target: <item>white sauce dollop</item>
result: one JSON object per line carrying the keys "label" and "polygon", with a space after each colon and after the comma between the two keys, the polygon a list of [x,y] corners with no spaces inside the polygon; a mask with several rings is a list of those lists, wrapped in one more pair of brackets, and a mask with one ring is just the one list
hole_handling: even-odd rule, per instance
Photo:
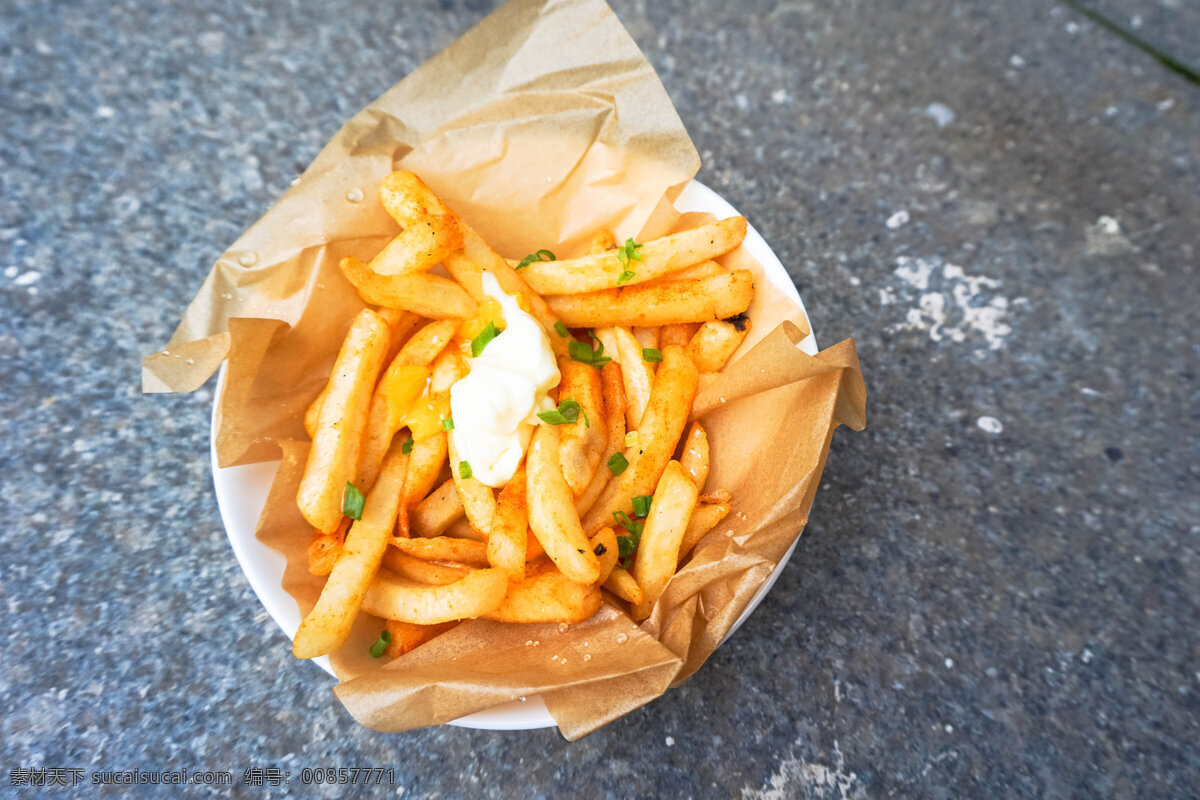
{"label": "white sauce dollop", "polygon": [[547,394],[560,383],[560,375],[548,335],[536,319],[522,310],[514,298],[503,292],[494,276],[485,272],[482,276],[483,292],[501,304],[506,328],[487,345],[478,358],[469,359],[469,373],[451,387],[450,394],[454,427],[450,433],[461,460],[467,461],[475,479],[491,487],[501,487],[512,478],[529,443],[533,426],[542,423],[535,414],[556,407]]}

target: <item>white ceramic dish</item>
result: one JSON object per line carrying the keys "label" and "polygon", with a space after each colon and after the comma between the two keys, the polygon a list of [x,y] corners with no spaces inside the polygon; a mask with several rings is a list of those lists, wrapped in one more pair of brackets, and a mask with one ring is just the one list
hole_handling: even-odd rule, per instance
{"label": "white ceramic dish", "polygon": [[[215,447],[216,404],[214,402],[212,463],[217,500],[232,548],[253,589],[273,619],[291,640],[302,620],[297,604],[281,587],[285,561],[282,555],[255,539],[255,527],[278,467],[278,461],[222,469],[217,466]],[[472,728],[496,730],[519,730],[549,727],[555,725],[540,696],[531,696],[525,702],[513,701],[456,720],[449,724]],[[750,225],[743,245],[762,266],[768,279],[804,308],[799,294],[777,257],[756,230]],[[683,192],[676,205],[682,211],[708,212],[722,218],[739,214],[730,204],[698,181],[693,181]],[[795,543],[731,630],[729,636],[744,622],[777,580],[794,549]],[[817,353],[815,338],[810,334],[799,346],[809,354]],[[332,676],[333,672],[326,657],[314,660]],[[216,397],[220,397],[224,384],[223,370]]]}

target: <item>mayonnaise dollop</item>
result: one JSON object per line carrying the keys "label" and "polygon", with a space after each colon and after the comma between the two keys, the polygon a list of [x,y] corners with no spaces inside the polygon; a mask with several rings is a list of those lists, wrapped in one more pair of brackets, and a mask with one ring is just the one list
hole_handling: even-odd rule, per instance
{"label": "mayonnaise dollop", "polygon": [[491,487],[501,487],[512,478],[529,443],[533,426],[541,422],[535,414],[555,407],[547,395],[561,379],[547,333],[534,318],[521,309],[515,299],[502,291],[494,276],[485,272],[482,276],[482,291],[501,305],[506,328],[488,344],[478,358],[469,359],[469,373],[451,387],[450,396],[454,427],[450,432],[460,459],[468,462],[475,479]]}

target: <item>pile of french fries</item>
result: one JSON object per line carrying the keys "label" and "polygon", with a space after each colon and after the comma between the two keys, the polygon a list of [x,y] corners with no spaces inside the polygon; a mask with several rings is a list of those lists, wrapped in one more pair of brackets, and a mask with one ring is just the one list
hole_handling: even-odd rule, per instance
{"label": "pile of french fries", "polygon": [[[751,272],[727,269],[712,259],[739,247],[747,229],[744,218],[732,217],[641,244],[630,239],[620,247],[608,231],[597,232],[586,256],[561,260],[545,249],[516,262],[504,259],[411,172],[396,171],[381,186],[381,202],[403,231],[369,262],[344,258],[340,269],[368,306],[352,321],[327,383],[304,417],[312,441],[296,502],[315,532],[308,552],[310,572],[328,576],[320,597],[295,634],[294,653],[302,659],[327,654],[343,646],[361,610],[386,621],[370,654],[393,659],[471,617],[510,622],[581,623],[597,611],[606,595],[638,621],[646,618],[683,559],[731,511],[728,491],[706,492],[709,440],[699,421],[687,425],[697,387],[721,370],[745,336],[754,288]],[[476,480],[454,450],[449,388],[470,371],[471,343],[490,325],[503,328],[497,304],[481,288],[485,271],[546,330],[562,373],[555,400],[576,413],[536,426],[522,463],[509,483],[496,490]]]}

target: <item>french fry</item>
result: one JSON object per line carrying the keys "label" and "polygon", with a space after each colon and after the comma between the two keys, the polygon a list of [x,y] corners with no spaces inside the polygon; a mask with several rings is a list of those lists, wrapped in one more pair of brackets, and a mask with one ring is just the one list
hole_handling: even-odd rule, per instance
{"label": "french fry", "polygon": [[607,431],[607,438],[605,450],[598,468],[586,488],[576,499],[575,505],[577,513],[581,516],[586,515],[613,476],[605,465],[614,454],[623,452],[626,447],[626,421],[624,391],[621,365],[614,360],[605,365],[601,370],[602,392],[605,399]]}
{"label": "french fry", "polygon": [[710,277],[728,271],[723,267],[713,260],[707,260],[670,274],[660,277],[644,285],[657,285],[673,281],[686,280],[691,280]]}
{"label": "french fry", "polygon": [[362,442],[362,435],[374,385],[389,345],[390,332],[384,320],[373,311],[363,310],[353,322],[335,362],[298,492],[297,503],[305,519],[319,531],[332,532],[342,520],[342,497],[346,484],[355,479]]}
{"label": "french fry", "polygon": [[615,327],[610,329],[615,340],[624,382],[627,427],[630,431],[638,429],[652,390],[654,379],[654,369],[652,364],[644,360],[642,348],[631,332],[627,328]]}
{"label": "french fry", "polygon": [[560,571],[570,579],[583,584],[592,584],[599,575],[599,563],[589,546],[573,504],[573,498],[557,463],[559,433],[554,425],[540,425],[535,430],[527,456],[527,502],[530,527]]}
{"label": "french fry", "polygon": [[462,234],[457,218],[417,176],[410,171],[400,170],[391,173],[382,182],[380,194],[384,208],[403,229],[370,263],[369,268],[380,275],[398,275],[424,272],[441,261],[452,252],[462,247]]}
{"label": "french fry", "polygon": [[470,540],[477,542],[486,542],[489,537],[473,528],[468,519],[462,518],[452,523],[446,530],[444,535],[448,537],[459,539]]}
{"label": "french fry", "polygon": [[390,363],[401,348],[408,340],[423,320],[420,316],[412,312],[400,309],[381,307],[376,311],[388,324],[392,334],[391,345],[386,363]]}
{"label": "french fry", "polygon": [[589,254],[595,254],[604,253],[605,251],[615,249],[617,245],[614,234],[609,229],[599,229],[593,236],[589,244],[588,251]]}
{"label": "french fry", "polygon": [[563,476],[572,492],[577,495],[585,489],[599,466],[607,441],[601,372],[590,365],[567,358],[559,358],[558,363],[561,379],[558,389],[558,399],[560,403],[568,399],[576,401],[582,410],[575,422],[559,426],[559,461]]}
{"label": "french fry", "polygon": [[624,456],[628,465],[620,475],[609,482],[595,504],[583,519],[584,530],[592,531],[610,523],[614,512],[632,510],[631,498],[652,493],[675,449],[684,428],[697,389],[698,373],[680,346],[671,345],[663,349],[663,361],[659,366],[650,400],[638,431],[636,444],[625,449]]}
{"label": "french fry", "polygon": [[468,374],[468,368],[462,355],[453,348],[446,348],[434,359],[429,389],[432,394],[441,395],[447,393],[455,382]]}
{"label": "french fry", "polygon": [[319,423],[320,412],[326,395],[326,390],[324,387],[322,390],[306,409],[304,420],[304,424],[305,430],[310,440],[315,439]]}
{"label": "french fry", "polygon": [[470,567],[428,561],[406,553],[394,547],[388,547],[383,555],[382,566],[402,577],[422,583],[439,585],[453,583],[463,578],[471,571]]}
{"label": "french fry", "polygon": [[519,582],[524,579],[528,538],[528,530],[525,468],[521,466],[501,491],[497,500],[497,507],[493,518],[492,529],[486,545],[486,559],[492,566],[504,570],[511,582]]}
{"label": "french fry", "polygon": [[699,323],[678,323],[663,326],[660,330],[660,346],[677,345],[686,348],[699,328]]}
{"label": "french fry", "polygon": [[458,623],[453,621],[434,625],[421,625],[393,620],[385,620],[384,630],[388,632],[391,638],[384,652],[384,658],[393,659],[405,654],[456,626]]}
{"label": "french fry", "polygon": [[527,623],[540,622],[579,623],[591,617],[600,607],[602,600],[599,586],[574,582],[557,570],[550,570],[527,578],[518,583],[510,584],[507,594],[497,608],[483,615],[485,619],[507,622]]}
{"label": "french fry", "polygon": [[368,588],[361,606],[366,612],[382,618],[427,625],[483,616],[498,607],[506,594],[509,584],[503,571],[496,569],[479,569],[471,572],[455,583],[440,585],[431,585],[405,579],[382,569]]}
{"label": "french fry", "polygon": [[700,496],[700,502],[720,504],[729,503],[731,499],[731,495],[729,491],[724,489],[718,489]]}
{"label": "french fry", "polygon": [[631,614],[636,622],[646,618],[677,568],[682,541],[697,502],[698,492],[689,475],[677,461],[669,461],[655,490],[633,566],[632,575],[644,592],[643,600],[632,607]]}
{"label": "french fry", "polygon": [[708,440],[706,432],[699,422],[695,421],[690,426],[684,440],[680,462],[691,478],[698,490],[702,491],[707,478],[709,467],[709,451]]}
{"label": "french fry", "polygon": [[651,327],[635,326],[631,331],[641,348],[655,349],[659,349],[659,338],[661,327]]}
{"label": "french fry", "polygon": [[704,322],[687,345],[687,353],[701,372],[711,373],[720,371],[725,365],[741,343],[750,325],[742,323],[741,330],[732,323],[721,320]]}
{"label": "french fry", "polygon": [[409,511],[409,519],[410,533],[415,536],[432,537],[441,535],[456,521],[462,518],[465,512],[453,478],[449,478],[435,489]]}
{"label": "french fry", "polygon": [[476,312],[476,303],[464,289],[453,281],[433,274],[381,275],[371,270],[367,264],[356,258],[346,257],[340,261],[339,266],[344,276],[355,288],[362,299],[369,304],[409,310],[424,317],[439,319],[458,319],[472,317]]}
{"label": "french fry", "polygon": [[606,581],[619,560],[619,547],[616,536],[612,528],[607,527],[602,529],[589,539],[589,543],[600,564],[600,574],[597,580],[597,585],[601,585]]}
{"label": "french fry", "polygon": [[688,322],[701,322],[732,317],[747,311],[754,294],[753,274],[747,270],[738,270],[700,279],[675,281],[653,286],[635,286],[580,294],[549,297],[546,301],[550,311],[568,327],[635,326],[649,326]]}
{"label": "french fry", "polygon": [[644,243],[635,253],[642,257],[623,264],[616,249],[575,259],[567,259],[550,262],[536,261],[522,270],[522,278],[541,295],[567,295],[611,289],[623,284],[636,285],[728,252],[740,244],[746,232],[746,220],[741,217],[732,217]]}
{"label": "french fry", "polygon": [[390,543],[399,551],[427,561],[450,562],[472,566],[487,566],[486,545],[482,542],[441,536],[441,537],[407,539],[393,538]]}
{"label": "french fry", "polygon": [[622,600],[634,605],[641,604],[644,598],[644,593],[632,575],[620,566],[616,566],[612,570],[608,578],[602,586]]}
{"label": "french fry", "polygon": [[[379,568],[395,518],[397,506],[407,467],[407,458],[397,444],[388,454],[375,488],[366,498],[360,519],[351,526],[339,556],[313,608],[301,623],[294,638],[294,655],[305,659],[327,654],[339,648],[346,640],[372,579]],[[334,403],[336,395],[331,394],[329,403]]]}
{"label": "french fry", "polygon": [[453,478],[466,516],[471,528],[486,538],[490,533],[492,520],[496,509],[496,503],[492,488],[473,478],[464,478],[461,473],[461,459],[454,442],[454,436],[450,434],[447,438],[448,452]]}
{"label": "french fry", "polygon": [[679,548],[680,561],[689,554],[704,536],[714,528],[729,514],[731,507],[728,503],[716,504],[698,503],[695,507]]}
{"label": "french fry", "polygon": [[413,442],[409,456],[409,465],[397,518],[399,535],[405,538],[411,536],[411,513],[414,505],[420,503],[434,488],[447,457],[446,432],[440,432],[421,440]]}
{"label": "french fry", "polygon": [[308,563],[308,569],[311,574],[318,576],[328,575],[332,570],[341,551],[343,538],[336,534],[322,534],[318,533],[311,542],[307,551]]}

